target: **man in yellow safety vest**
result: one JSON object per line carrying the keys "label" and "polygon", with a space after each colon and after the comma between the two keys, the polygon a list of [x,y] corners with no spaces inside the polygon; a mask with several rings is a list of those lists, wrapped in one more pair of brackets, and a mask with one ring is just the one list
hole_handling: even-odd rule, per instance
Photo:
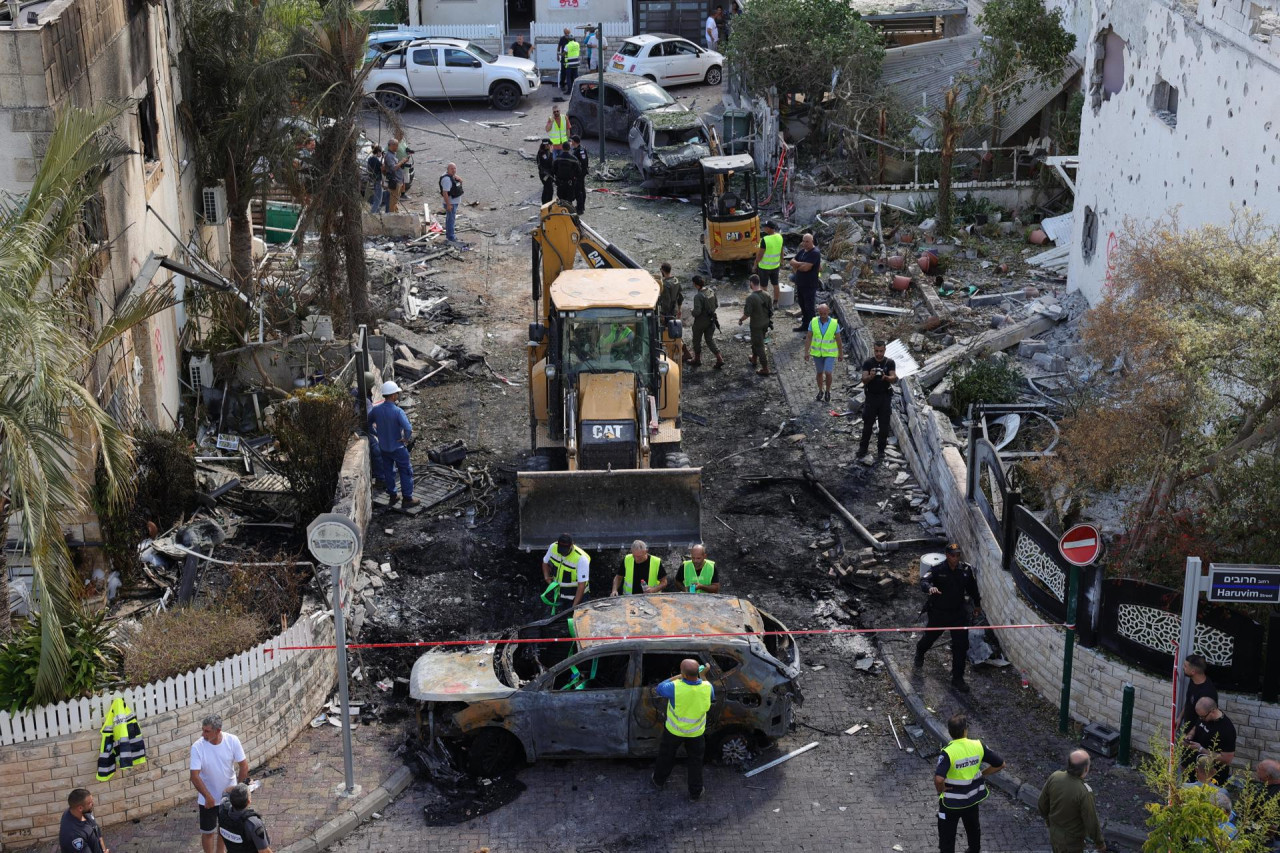
{"label": "man in yellow safety vest", "polygon": [[937,819],[939,836],[940,853],[954,853],[959,823],[964,822],[969,853],[978,853],[980,846],[979,804],[989,795],[984,778],[1004,768],[1004,760],[977,740],[968,738],[966,714],[956,713],[947,721],[948,731],[952,739],[940,754],[935,768],[934,783],[939,796]]}
{"label": "man in yellow safety vest", "polygon": [[691,546],[689,560],[684,561],[682,582],[685,590],[690,593],[718,593],[720,589],[720,577],[716,573],[716,566],[715,562],[706,558],[705,548],[701,543]]}
{"label": "man in yellow safety vest", "polygon": [[565,45],[563,55],[564,66],[562,79],[563,83],[563,93],[568,96],[578,73],[579,59],[581,52],[581,45],[571,35],[569,40]]}
{"label": "man in yellow safety vest", "polygon": [[810,321],[805,344],[805,359],[813,358],[816,370],[817,401],[831,402],[831,388],[835,362],[843,359],[843,343],[840,333],[841,329],[838,321],[830,317],[830,308],[825,302],[817,306],[817,315]]}
{"label": "man in yellow safety vest", "polygon": [[703,791],[703,760],[705,752],[705,734],[707,714],[715,698],[713,685],[699,678],[703,669],[695,659],[685,659],[680,664],[681,673],[654,687],[654,695],[667,700],[666,721],[651,782],[655,788],[662,789],[672,770],[677,750],[683,745],[687,758],[687,780],[690,799],[696,801],[701,798]]}
{"label": "man in yellow safety vest", "polygon": [[[572,608],[580,603],[588,588],[590,559],[586,553],[574,544],[571,536],[567,533],[562,533],[554,544],[550,546],[544,555],[542,563],[543,582],[549,586],[542,599],[552,607],[553,614],[560,604],[567,604]],[[556,589],[549,588],[554,582]],[[555,574],[552,578],[553,567]]]}
{"label": "man in yellow safety vest", "polygon": [[552,116],[545,125],[545,130],[553,147],[553,151],[558,151],[562,145],[569,141],[569,130],[567,120],[562,116],[559,106],[553,106],[553,112]]}
{"label": "man in yellow safety vest", "polygon": [[[635,540],[632,545],[631,552],[625,556],[613,581],[611,596],[635,594],[660,593],[668,585],[668,579],[660,558],[649,554],[647,544],[642,540]],[[637,567],[643,573],[637,577]]]}
{"label": "man in yellow safety vest", "polygon": [[775,309],[779,305],[780,299],[779,270],[781,265],[783,249],[783,237],[778,231],[776,223],[770,220],[762,224],[763,235],[756,257],[756,272],[764,286],[772,285],[772,293]]}

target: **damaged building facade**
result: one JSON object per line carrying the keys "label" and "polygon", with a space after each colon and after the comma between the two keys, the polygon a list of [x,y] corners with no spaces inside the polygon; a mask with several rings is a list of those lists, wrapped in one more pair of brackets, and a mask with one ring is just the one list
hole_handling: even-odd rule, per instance
{"label": "damaged building facade", "polygon": [[1115,254],[1126,228],[1149,223],[1176,209],[1182,227],[1229,224],[1234,209],[1260,212],[1271,222],[1280,223],[1274,201],[1280,191],[1280,116],[1274,105],[1280,90],[1280,0],[1153,0],[1141,4],[1125,0],[1050,0],[1050,5],[1064,9],[1065,23],[1076,32],[1084,68],[1085,104],[1082,119],[1069,272],[1069,284],[1096,305],[1115,273]]}

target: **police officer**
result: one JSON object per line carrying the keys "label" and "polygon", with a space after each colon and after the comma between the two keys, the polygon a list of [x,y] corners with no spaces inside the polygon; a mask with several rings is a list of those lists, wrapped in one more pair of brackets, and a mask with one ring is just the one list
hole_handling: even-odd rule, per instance
{"label": "police officer", "polygon": [[545,204],[551,201],[554,195],[554,166],[555,154],[549,138],[543,138],[536,156],[538,175],[542,186],[541,203]]}
{"label": "police officer", "polygon": [[581,137],[576,134],[571,136],[571,152],[579,163],[581,172],[576,201],[576,208],[578,215],[582,215],[585,207],[586,189],[586,178],[589,173],[589,159],[587,151],[581,144]]}
{"label": "police officer", "polygon": [[218,831],[228,853],[272,853],[266,827],[260,815],[250,807],[251,799],[249,788],[247,784],[238,784],[231,787],[220,804],[218,814]]}
{"label": "police officer", "polygon": [[687,778],[690,800],[698,801],[703,792],[703,760],[705,752],[705,738],[706,716],[714,700],[714,688],[710,683],[700,678],[702,668],[696,660],[686,659],[681,662],[680,674],[654,687],[654,696],[667,699],[666,723],[651,781],[654,788],[661,789],[670,775],[677,750],[683,745],[687,758]]}
{"label": "police officer", "polygon": [[721,582],[720,576],[716,574],[716,566],[715,562],[706,558],[705,548],[701,543],[691,546],[690,553],[690,559],[683,562],[682,570],[683,574],[682,581],[685,591],[692,593],[719,593]]}
{"label": "police officer", "polygon": [[[570,607],[575,607],[580,603],[588,588],[590,559],[586,553],[574,544],[571,535],[563,532],[554,544],[549,547],[542,560],[542,571],[544,582],[549,586],[554,582],[558,587],[554,590],[548,590],[543,599],[552,607],[552,613],[556,612],[559,605],[568,602]],[[559,596],[548,601],[547,593]],[[553,582],[552,571],[554,567],[555,573]]]}
{"label": "police officer", "polygon": [[937,815],[940,853],[954,853],[959,824],[964,823],[969,853],[979,853],[981,837],[978,805],[989,796],[984,778],[1003,769],[1004,760],[977,740],[968,738],[966,715],[957,712],[947,721],[948,731],[952,739],[940,754],[935,769],[934,784],[940,798]]}
{"label": "police officer", "polygon": [[[613,580],[611,596],[621,595],[658,593],[664,590],[669,582],[660,557],[650,554],[646,543],[642,540],[636,540],[632,543],[631,552],[625,556]],[[637,567],[642,574],[637,575]]]}
{"label": "police officer", "polygon": [[582,182],[582,176],[580,163],[572,153],[570,144],[567,140],[561,145],[553,164],[553,173],[555,182],[557,198],[566,205],[576,206],[579,186]]}
{"label": "police officer", "polygon": [[[928,615],[926,628],[967,626],[969,611],[965,600],[967,595],[972,604],[974,617],[981,612],[981,596],[976,581],[974,567],[960,560],[961,549],[957,543],[946,545],[946,561],[921,578],[920,587],[928,596],[924,609]],[[952,686],[963,694],[970,690],[963,678],[969,644],[967,628],[961,627],[951,631],[952,669]],[[913,666],[917,668],[923,666],[924,655],[943,632],[936,630],[925,631],[917,644]]]}
{"label": "police officer", "polygon": [[770,220],[762,225],[763,236],[756,257],[756,272],[764,285],[772,284],[773,307],[777,307],[780,300],[779,271],[781,265],[783,249],[783,238],[774,222]]}
{"label": "police officer", "polygon": [[68,807],[61,817],[59,836],[59,853],[111,853],[103,840],[100,827],[93,816],[94,800],[92,793],[84,788],[76,788],[70,792],[67,799]]}
{"label": "police officer", "polygon": [[693,322],[693,358],[691,366],[701,366],[701,352],[704,339],[707,346],[716,358],[714,369],[720,369],[723,365],[723,359],[714,341],[714,333],[719,327],[717,316],[718,302],[714,288],[707,287],[705,280],[701,275],[696,274],[691,277],[695,292],[692,310]]}

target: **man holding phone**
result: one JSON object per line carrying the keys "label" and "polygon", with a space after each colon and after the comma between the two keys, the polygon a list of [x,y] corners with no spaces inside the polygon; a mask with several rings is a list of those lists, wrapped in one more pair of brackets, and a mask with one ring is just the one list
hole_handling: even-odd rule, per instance
{"label": "man holding phone", "polygon": [[883,458],[890,430],[890,416],[894,384],[898,379],[894,360],[886,357],[886,342],[878,339],[874,344],[874,354],[862,364],[862,383],[865,389],[865,403],[863,409],[863,426],[858,456],[864,465],[871,465],[875,461],[869,454],[870,437],[874,426],[878,423],[877,448],[877,458]]}

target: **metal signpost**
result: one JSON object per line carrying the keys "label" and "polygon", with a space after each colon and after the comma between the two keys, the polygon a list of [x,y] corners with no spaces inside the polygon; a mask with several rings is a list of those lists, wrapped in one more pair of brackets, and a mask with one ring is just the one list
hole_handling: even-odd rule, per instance
{"label": "metal signpost", "polygon": [[1074,627],[1077,618],[1079,579],[1080,568],[1092,564],[1101,555],[1101,535],[1097,529],[1088,524],[1078,524],[1069,529],[1059,540],[1059,551],[1071,565],[1066,593],[1067,625],[1065,636],[1060,700],[1059,731],[1065,734],[1068,730],[1075,633]]}
{"label": "metal signpost", "polygon": [[342,570],[345,565],[352,563],[361,551],[360,529],[347,517],[333,513],[325,513],[316,517],[307,529],[307,540],[310,553],[320,564],[331,566],[333,583],[332,600],[338,658],[337,664],[344,754],[344,786],[339,789],[339,795],[353,797],[359,793],[354,781],[351,729],[347,669],[348,665],[344,615],[342,604]]}
{"label": "metal signpost", "polygon": [[[604,107],[605,97],[604,72],[605,68],[603,22],[598,22],[596,36],[596,49],[598,56],[597,112],[599,117],[598,132],[600,145],[599,162],[598,168],[603,172],[606,154],[605,117]],[[585,187],[586,175],[582,175],[582,179]]]}

